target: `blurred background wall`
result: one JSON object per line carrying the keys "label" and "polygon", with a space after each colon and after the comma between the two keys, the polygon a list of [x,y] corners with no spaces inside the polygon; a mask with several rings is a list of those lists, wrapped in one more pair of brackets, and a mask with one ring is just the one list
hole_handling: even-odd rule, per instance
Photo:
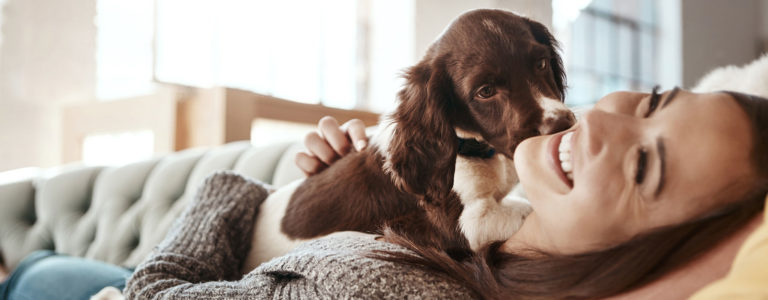
{"label": "blurred background wall", "polygon": [[[49,167],[75,160],[64,153],[69,144],[77,144],[77,158],[98,163],[119,163],[197,145],[212,145],[230,140],[226,137],[195,144],[188,141],[221,133],[186,128],[184,122],[207,123],[207,115],[219,114],[215,122],[227,124],[231,111],[217,104],[262,95],[309,105],[304,108],[333,107],[343,110],[380,113],[391,109],[401,82],[397,76],[406,67],[415,63],[448,23],[459,14],[472,8],[491,7],[513,10],[550,26],[561,42],[569,76],[568,104],[575,106],[589,105],[607,92],[618,90],[647,90],[654,85],[690,87],[709,70],[726,64],[743,64],[762,54],[768,37],[768,0],[559,0],[547,1],[525,0],[359,0],[311,1],[163,0],[3,0],[0,23],[0,171],[30,166]],[[298,126],[294,119],[266,117],[254,122],[249,135],[259,142],[304,134],[316,120],[309,120]],[[64,132],[86,120],[91,127],[134,120],[136,124],[147,124],[131,130],[117,129],[71,138]],[[179,142],[179,129],[198,130],[198,137]],[[208,106],[190,106],[190,99],[212,104]],[[118,120],[122,111],[128,120]]]}
{"label": "blurred background wall", "polygon": [[64,1],[46,0],[7,0],[2,2],[2,14],[0,18],[0,120],[0,170],[31,166],[50,166],[59,163],[60,131],[58,110],[62,104],[94,100],[96,83],[96,28],[94,22],[96,11],[96,1],[68,0]]}

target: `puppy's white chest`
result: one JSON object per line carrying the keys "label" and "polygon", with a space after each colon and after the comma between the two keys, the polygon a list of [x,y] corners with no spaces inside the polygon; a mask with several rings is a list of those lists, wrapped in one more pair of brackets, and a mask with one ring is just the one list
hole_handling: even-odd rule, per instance
{"label": "puppy's white chest", "polygon": [[518,181],[513,162],[502,155],[498,154],[488,159],[469,158],[458,156],[456,162],[456,171],[454,175],[454,185],[453,190],[459,195],[463,202],[473,199],[494,199],[499,201],[507,195]]}

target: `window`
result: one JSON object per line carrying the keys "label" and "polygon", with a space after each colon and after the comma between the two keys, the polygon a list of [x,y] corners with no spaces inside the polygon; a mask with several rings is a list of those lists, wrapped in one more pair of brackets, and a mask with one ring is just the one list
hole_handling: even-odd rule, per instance
{"label": "window", "polygon": [[402,83],[398,76],[403,69],[413,63],[413,20],[414,0],[337,0],[325,1],[303,0],[138,0],[134,1],[98,0],[97,7],[98,49],[97,53],[98,95],[100,99],[124,98],[151,93],[153,80],[199,87],[223,86],[242,89],[299,102],[316,103],[339,108],[351,108],[385,111],[394,107],[396,94]]}
{"label": "window", "polygon": [[125,132],[109,134],[99,134],[86,136],[83,143],[82,155],[84,164],[89,165],[119,165],[150,158],[152,157],[154,149],[154,133],[149,130],[141,130],[139,131]]}
{"label": "window", "polygon": [[[392,67],[405,67],[411,63],[411,52],[406,50],[412,36],[402,15],[412,10],[412,1],[335,0],[331,1],[299,0],[274,1],[262,0],[224,0],[218,1],[158,0],[157,27],[157,65],[155,71],[158,80],[196,86],[227,86],[306,103],[321,103],[331,107],[380,110],[388,107],[370,103],[372,99],[379,99],[381,94],[389,95],[388,101],[393,103],[396,90],[391,89],[398,70]],[[385,13],[400,14],[395,17]]]}
{"label": "window", "polygon": [[619,90],[632,90],[649,91],[656,83],[656,54],[658,34],[655,1],[651,0],[603,0],[585,1],[553,0],[555,31],[563,46],[563,52],[569,83],[567,102],[571,106],[590,105],[607,93]]}
{"label": "window", "polygon": [[154,0],[134,0],[130,1],[116,0],[98,0],[95,22],[97,27],[97,49],[96,53],[97,67],[97,97],[102,100],[111,100],[149,94],[153,92],[152,52]]}
{"label": "window", "polygon": [[[97,93],[100,100],[122,99],[157,93],[155,81],[200,87],[222,86],[241,89],[294,101],[316,103],[339,108],[351,108],[381,112],[394,109],[397,91],[403,86],[399,74],[404,68],[414,63],[414,0],[283,0],[137,0],[131,1],[97,0]],[[117,163],[149,157],[152,153],[152,132],[125,132],[88,137],[84,146],[83,158],[90,163]],[[308,127],[267,121],[255,123],[252,140],[256,143],[288,137],[301,137]],[[112,147],[119,144],[119,150],[133,149],[125,153]]]}
{"label": "window", "polygon": [[[153,73],[152,69],[153,51],[152,52],[154,0],[134,0],[130,1],[114,0],[98,0],[96,16],[94,21],[97,27],[96,52],[96,95],[99,100],[115,100],[150,94],[154,92]],[[151,158],[154,148],[154,132],[147,130],[142,131],[98,134],[85,137],[82,146],[82,159],[85,164],[94,165],[116,165]]]}

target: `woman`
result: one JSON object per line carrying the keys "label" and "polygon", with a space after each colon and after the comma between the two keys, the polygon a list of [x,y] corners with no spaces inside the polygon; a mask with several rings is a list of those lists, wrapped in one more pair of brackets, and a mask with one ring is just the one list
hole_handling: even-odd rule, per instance
{"label": "woman", "polygon": [[[259,185],[231,173],[212,176],[198,194],[195,205],[188,210],[160,246],[134,273],[125,291],[129,298],[166,296],[189,297],[213,296],[242,297],[401,297],[407,295],[462,298],[473,296],[485,298],[594,298],[612,295],[648,282],[694,257],[753,217],[762,209],[768,181],[768,100],[732,93],[694,94],[675,89],[661,95],[623,92],[607,95],[571,129],[554,135],[537,137],[522,142],[515,154],[516,169],[534,210],[515,237],[489,245],[477,255],[457,263],[438,250],[421,248],[396,235],[388,236],[396,245],[360,236],[333,236],[307,244],[288,255],[264,264],[241,279],[237,269],[247,250],[243,240],[256,212],[252,202],[266,193]],[[346,137],[328,118],[321,124],[324,140],[309,136],[307,143],[314,155],[299,155],[297,163],[307,172],[312,174],[345,153]],[[359,144],[362,126],[351,126],[348,134]],[[559,162],[571,162],[573,168],[563,167]]]}
{"label": "woman", "polygon": [[[675,89],[662,95],[619,92],[606,96],[572,128],[562,133],[532,138],[523,142],[515,154],[515,164],[521,181],[534,209],[519,232],[509,240],[491,245],[472,263],[457,264],[437,252],[411,245],[421,257],[395,255],[395,259],[402,259],[443,272],[473,288],[476,293],[489,297],[502,295],[516,297],[601,297],[639,286],[688,261],[747,221],[761,209],[768,186],[768,103],[763,99],[735,93],[695,94]],[[323,157],[335,140],[330,138],[327,147],[310,138],[307,143],[321,162],[299,164],[310,174],[323,168],[329,157]],[[555,164],[559,159],[572,163],[572,172],[563,172]],[[314,162],[304,155],[298,162]]]}
{"label": "woman", "polygon": [[[441,288],[421,290],[410,284],[419,277],[434,281],[437,275],[468,288],[472,295],[487,298],[590,298],[607,296],[642,285],[700,253],[758,213],[762,208],[768,180],[766,158],[768,151],[768,101],[734,93],[695,94],[676,89],[663,94],[614,93],[605,97],[571,129],[554,135],[537,137],[524,141],[515,153],[515,162],[521,181],[534,209],[518,233],[508,240],[491,244],[478,255],[461,262],[453,261],[437,249],[424,249],[394,235],[390,239],[415,251],[418,255],[373,239],[332,237],[315,243],[311,247],[339,246],[336,251],[343,254],[348,250],[376,251],[373,257],[396,263],[389,271],[397,273],[397,265],[415,265],[420,270],[432,270],[410,279],[404,271],[399,278],[385,277],[418,292],[430,292],[432,296],[453,297],[467,296],[467,290],[459,289],[457,293],[446,293]],[[305,279],[314,276],[294,267],[282,268],[283,259],[264,265],[238,282],[185,285],[197,278],[184,272],[183,280],[160,286],[155,280],[172,278],[163,267],[172,258],[155,256],[140,266],[128,284],[127,291],[129,296],[147,296],[164,291],[178,295],[230,293],[248,293],[274,296],[275,289],[305,296],[329,296],[312,292],[306,285],[327,287],[328,282],[317,279],[308,283]],[[318,159],[309,165],[320,166],[319,162],[332,163],[334,153],[344,153],[344,139],[338,130],[324,130],[329,146],[314,149]],[[270,284],[278,280],[270,272],[283,274],[296,281],[296,285],[283,282],[276,287]],[[398,285],[389,283],[368,292],[396,290]],[[363,291],[348,286],[355,281],[340,280],[345,284],[338,292],[348,289],[366,295]],[[169,247],[166,255],[176,254],[184,247]],[[333,239],[355,240],[351,243],[326,242]],[[313,161],[310,155],[296,158],[300,161]],[[572,169],[554,162],[571,162]],[[256,283],[261,290],[248,288]],[[321,140],[310,137],[308,143]],[[177,266],[189,266],[190,260]],[[375,282],[363,277],[362,282]],[[306,247],[298,253],[307,254]],[[315,168],[305,168],[310,174]],[[165,242],[180,242],[182,238]]]}
{"label": "woman", "polygon": [[[762,206],[766,191],[767,110],[765,101],[734,93],[697,95],[675,89],[662,95],[646,95],[634,93],[613,93],[600,100],[592,111],[586,113],[578,124],[564,133],[528,139],[516,150],[515,161],[519,176],[534,209],[519,232],[507,241],[490,245],[477,260],[488,262],[488,272],[473,272],[470,277],[486,279],[480,281],[452,276],[471,285],[476,292],[487,296],[540,297],[603,297],[639,286],[688,261],[750,219]],[[570,156],[573,164],[572,181],[550,166],[552,149],[563,135],[572,135],[570,147],[560,147],[560,156]],[[423,258],[414,262],[437,269],[460,268],[427,251],[420,251]]]}

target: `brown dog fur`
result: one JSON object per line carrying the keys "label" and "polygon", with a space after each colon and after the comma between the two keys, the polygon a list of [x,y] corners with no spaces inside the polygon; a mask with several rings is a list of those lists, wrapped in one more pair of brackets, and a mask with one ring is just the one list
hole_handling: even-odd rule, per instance
{"label": "brown dog fur", "polygon": [[[463,206],[456,193],[452,191],[458,146],[456,129],[475,133],[499,153],[511,158],[516,146],[525,138],[566,129],[575,121],[570,114],[547,117],[539,99],[543,97],[563,101],[565,78],[555,39],[541,23],[501,10],[475,10],[460,16],[431,47],[423,59],[405,72],[406,86],[397,94],[400,102],[391,119],[396,126],[386,149],[373,147],[346,156],[319,174],[307,178],[293,194],[282,221],[281,230],[290,237],[298,239],[315,238],[332,232],[349,230],[377,233],[386,225],[406,234],[415,240],[443,248],[466,248],[467,242],[459,230],[458,221]],[[488,98],[478,97],[478,89],[485,85],[493,85],[494,95]],[[543,60],[547,68],[537,68]]]}

